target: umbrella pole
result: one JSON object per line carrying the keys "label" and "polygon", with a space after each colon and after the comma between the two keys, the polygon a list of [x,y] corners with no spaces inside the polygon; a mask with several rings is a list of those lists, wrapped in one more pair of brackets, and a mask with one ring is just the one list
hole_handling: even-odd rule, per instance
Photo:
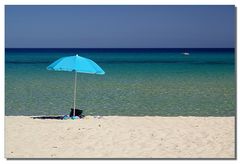
{"label": "umbrella pole", "polygon": [[73,116],[75,116],[75,112],[76,100],[76,90],[77,76],[77,72],[75,70],[75,77],[74,90],[74,103]]}

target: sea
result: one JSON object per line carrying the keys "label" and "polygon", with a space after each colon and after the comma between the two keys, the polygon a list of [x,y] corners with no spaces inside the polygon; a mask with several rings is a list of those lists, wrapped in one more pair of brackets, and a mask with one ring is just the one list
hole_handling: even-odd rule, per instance
{"label": "sea", "polygon": [[[5,49],[5,115],[25,115],[29,116],[50,115],[64,115],[69,114],[70,110],[73,106],[74,72],[49,71],[45,68],[60,57],[78,55],[92,59],[105,71],[105,75],[82,74],[78,73],[76,105],[78,109],[82,109],[85,115],[104,116],[112,115],[117,116],[235,116],[236,112],[236,61],[234,49],[130,49],[52,49]],[[184,55],[185,50],[190,55]]]}

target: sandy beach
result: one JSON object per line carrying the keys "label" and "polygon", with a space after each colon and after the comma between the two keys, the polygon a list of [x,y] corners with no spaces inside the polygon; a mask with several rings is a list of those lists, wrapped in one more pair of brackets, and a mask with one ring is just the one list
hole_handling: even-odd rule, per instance
{"label": "sandy beach", "polygon": [[5,157],[8,158],[235,158],[235,132],[234,117],[162,117],[156,116],[152,117],[148,116],[142,117],[106,116],[100,118],[96,118],[92,116],[88,116],[80,120],[49,120],[35,119],[25,116],[5,116]]}

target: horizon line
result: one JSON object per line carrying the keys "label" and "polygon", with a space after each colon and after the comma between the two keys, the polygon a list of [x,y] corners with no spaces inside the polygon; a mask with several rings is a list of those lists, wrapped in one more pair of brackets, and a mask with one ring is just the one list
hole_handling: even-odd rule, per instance
{"label": "horizon line", "polygon": [[66,48],[50,47],[51,48],[43,47],[38,48],[36,47],[31,47],[33,48],[25,47],[20,47],[22,48],[16,47],[5,47],[5,49],[235,49],[235,47],[218,48],[212,47],[206,48],[208,47],[203,47],[199,48],[195,47],[189,48],[185,47],[187,48],[78,48],[76,47]]}

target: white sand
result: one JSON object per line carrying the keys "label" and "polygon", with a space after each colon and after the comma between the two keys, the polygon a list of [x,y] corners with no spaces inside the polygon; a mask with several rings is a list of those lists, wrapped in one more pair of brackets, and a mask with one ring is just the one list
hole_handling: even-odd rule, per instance
{"label": "white sand", "polygon": [[107,116],[100,119],[92,117],[86,117],[81,120],[39,120],[23,116],[5,116],[5,157],[8,158],[235,158],[235,132],[234,117],[152,117],[148,116],[144,117],[133,117]]}

